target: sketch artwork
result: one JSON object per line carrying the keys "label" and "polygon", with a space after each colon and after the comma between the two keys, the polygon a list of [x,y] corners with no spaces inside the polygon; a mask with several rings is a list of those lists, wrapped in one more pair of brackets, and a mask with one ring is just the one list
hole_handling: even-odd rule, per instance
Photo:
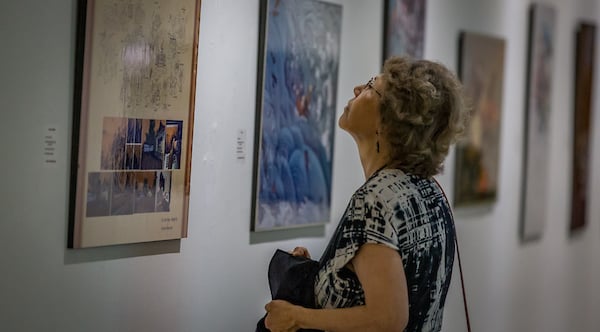
{"label": "sketch artwork", "polygon": [[106,84],[117,84],[120,88],[119,96],[126,111],[169,110],[172,100],[183,97],[187,98],[188,91],[184,91],[184,73],[190,69],[185,67],[185,60],[181,57],[190,51],[190,44],[185,42],[186,30],[186,17],[193,14],[193,8],[182,7],[165,15],[161,14],[162,8],[161,3],[138,0],[104,2],[97,8],[103,27],[98,33],[98,48],[102,61],[97,64],[99,73]]}
{"label": "sketch artwork", "polygon": [[79,2],[74,127],[74,145],[77,149],[72,165],[74,191],[71,209],[69,247],[76,248],[183,238],[187,236],[192,124],[194,107],[200,0],[88,0]]}

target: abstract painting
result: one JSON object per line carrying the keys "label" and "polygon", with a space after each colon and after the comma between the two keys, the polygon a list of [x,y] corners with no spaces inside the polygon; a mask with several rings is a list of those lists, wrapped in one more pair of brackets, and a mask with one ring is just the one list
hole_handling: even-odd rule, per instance
{"label": "abstract painting", "polygon": [[573,171],[571,217],[570,230],[575,231],[580,229],[586,224],[588,181],[589,181],[590,145],[591,129],[590,129],[595,51],[595,24],[581,23],[576,35],[575,90],[575,101],[573,153]]}
{"label": "abstract painting", "polygon": [[547,193],[549,153],[549,122],[551,111],[553,62],[555,47],[555,35],[556,15],[554,7],[547,5],[535,4],[531,6],[530,15],[528,62],[527,97],[525,120],[524,168],[523,185],[523,199],[521,203],[521,236],[524,241],[541,237],[546,219]]}
{"label": "abstract painting", "polygon": [[314,0],[262,0],[261,5],[261,37],[259,49],[259,62],[257,96],[257,105],[252,220],[251,227],[252,231],[259,231],[322,224],[329,220],[331,197],[332,163],[336,108],[342,15],[342,9],[340,5]]}
{"label": "abstract painting", "polygon": [[505,47],[505,41],[499,38],[472,33],[463,32],[460,37],[459,76],[464,86],[465,92],[473,108],[472,117],[466,132],[465,138],[458,142],[456,150],[455,198],[455,207],[491,203],[495,201],[498,187],[501,112],[502,106]]}
{"label": "abstract painting", "polygon": [[200,0],[79,0],[78,4],[73,129],[68,248],[79,248],[185,238],[187,233],[192,134],[200,10]]}
{"label": "abstract painting", "polygon": [[383,50],[384,61],[391,56],[400,56],[407,55],[414,58],[423,58],[425,29],[426,8],[427,0],[386,0],[384,11],[384,52]]}

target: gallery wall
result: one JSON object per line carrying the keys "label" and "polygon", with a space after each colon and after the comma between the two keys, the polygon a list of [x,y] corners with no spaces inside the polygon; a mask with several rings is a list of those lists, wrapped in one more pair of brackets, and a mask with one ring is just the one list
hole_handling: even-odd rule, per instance
{"label": "gallery wall", "polygon": [[[342,131],[336,131],[335,143],[331,223],[323,227],[254,234],[249,232],[258,37],[258,0],[202,0],[188,239],[77,250],[66,249],[73,86],[76,0],[0,2],[0,40],[4,41],[0,58],[0,93],[3,184],[0,188],[0,330],[14,331],[251,331],[269,297],[266,275],[268,260],[276,248],[290,249],[303,244],[318,259],[353,190],[362,183],[362,172],[352,139]],[[600,277],[600,173],[590,174],[588,224],[581,232],[569,234],[573,121],[574,38],[577,22],[600,17],[598,0],[548,1],[558,9],[550,138],[547,219],[542,238],[522,244],[518,236],[524,124],[528,0],[428,0],[425,55],[456,70],[458,34],[464,29],[507,39],[503,103],[498,201],[491,207],[455,211],[472,324],[474,331],[594,331],[599,325],[600,289],[596,284]],[[335,0],[343,6],[343,15],[338,97],[338,113],[352,94],[352,87],[365,81],[380,70],[382,34],[382,5],[381,1]],[[444,331],[465,331],[458,271],[456,267],[444,317]],[[598,99],[594,97],[590,170],[600,169],[600,121]],[[56,128],[56,164],[43,163],[43,139],[48,127]],[[452,200],[454,151],[450,153],[445,172],[438,177]],[[238,159],[238,138],[245,139],[245,159]]]}

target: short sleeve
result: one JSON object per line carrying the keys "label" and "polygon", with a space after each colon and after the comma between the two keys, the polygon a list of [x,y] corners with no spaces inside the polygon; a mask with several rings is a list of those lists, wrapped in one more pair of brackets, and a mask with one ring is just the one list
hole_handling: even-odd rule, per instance
{"label": "short sleeve", "polygon": [[399,250],[399,242],[396,230],[391,221],[392,217],[390,211],[374,192],[356,192],[343,218],[340,230],[338,248],[336,254],[335,268],[340,269],[352,260],[356,255],[361,246],[367,243],[384,245],[395,250]]}
{"label": "short sleeve", "polygon": [[[371,202],[368,198],[365,202],[365,215],[363,219],[365,239],[361,244],[368,243],[385,245],[395,250],[399,250],[399,246],[397,233],[391,222],[391,215],[382,202],[376,199]],[[369,199],[371,196],[367,196]]]}

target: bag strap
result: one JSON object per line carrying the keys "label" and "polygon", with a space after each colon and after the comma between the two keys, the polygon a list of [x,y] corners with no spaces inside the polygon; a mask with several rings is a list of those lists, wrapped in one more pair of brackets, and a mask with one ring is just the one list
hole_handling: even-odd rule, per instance
{"label": "bag strap", "polygon": [[471,329],[469,315],[467,303],[466,294],[464,283],[463,271],[462,269],[461,258],[458,243],[456,227],[454,227],[455,229],[455,243],[458,260],[462,291],[464,308],[467,327],[468,332],[471,332]]}
{"label": "bag strap", "polygon": [[[467,332],[471,332],[471,328],[470,323],[468,308],[464,283],[463,271],[462,266],[460,253],[459,249],[456,225],[454,224],[454,234],[455,238],[454,239],[458,261],[462,292],[463,302],[464,308],[467,327]],[[449,201],[442,187],[436,179],[432,177],[432,178],[436,183],[443,195],[448,205],[448,207],[454,223],[454,219],[453,213],[451,207],[450,209]]]}

